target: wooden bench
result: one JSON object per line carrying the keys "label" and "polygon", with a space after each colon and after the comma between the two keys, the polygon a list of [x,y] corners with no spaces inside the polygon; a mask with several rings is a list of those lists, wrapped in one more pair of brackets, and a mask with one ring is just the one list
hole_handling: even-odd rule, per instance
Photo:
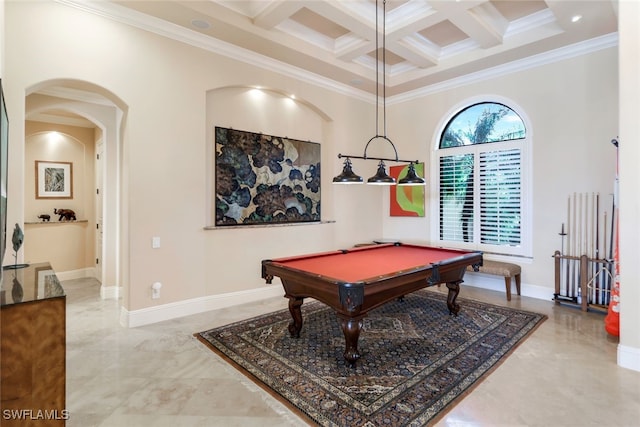
{"label": "wooden bench", "polygon": [[[480,266],[477,272],[504,277],[506,289],[507,300],[511,301],[511,277],[515,278],[515,280],[517,295],[521,295],[521,267],[516,264],[504,262],[488,260],[484,260],[482,266]],[[468,266],[466,271],[475,272],[473,266]]]}

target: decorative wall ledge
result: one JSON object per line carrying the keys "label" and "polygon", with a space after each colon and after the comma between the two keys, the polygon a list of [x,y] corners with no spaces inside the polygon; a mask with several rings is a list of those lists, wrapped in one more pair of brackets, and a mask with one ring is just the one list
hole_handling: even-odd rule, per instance
{"label": "decorative wall ledge", "polygon": [[86,223],[89,221],[87,220],[72,220],[70,221],[25,221],[24,224],[27,225],[33,225],[37,224],[42,225],[52,225],[56,224],[59,225],[63,224],[82,223]]}
{"label": "decorative wall ledge", "polygon": [[261,228],[279,227],[302,226],[330,224],[337,222],[334,220],[328,220],[326,221],[298,222],[299,223],[281,223],[269,224],[241,225],[219,226],[205,226],[203,230],[219,230],[238,229]]}

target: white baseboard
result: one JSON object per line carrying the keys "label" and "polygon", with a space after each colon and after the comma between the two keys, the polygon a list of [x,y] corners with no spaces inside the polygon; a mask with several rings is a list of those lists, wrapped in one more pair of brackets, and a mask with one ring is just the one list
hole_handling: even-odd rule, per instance
{"label": "white baseboard", "polygon": [[618,345],[617,352],[617,364],[621,367],[637,371],[640,371],[640,349],[621,345]]}
{"label": "white baseboard", "polygon": [[[496,291],[506,294],[505,282],[503,277],[481,273],[470,272],[466,272],[464,278],[463,286],[469,286]],[[531,284],[521,283],[521,295],[533,298],[552,301],[554,296],[554,289]],[[511,289],[512,297],[517,294],[515,284],[515,279],[512,279],[511,284]]]}
{"label": "white baseboard", "polygon": [[[197,298],[137,310],[129,311],[122,307],[120,313],[120,325],[131,328],[136,327],[209,311],[283,295],[283,288],[278,285],[267,286],[267,287],[243,291]],[[503,278],[485,274],[466,272],[464,285],[492,290],[505,293],[505,287]],[[539,299],[553,300],[553,289],[521,283],[521,295]],[[117,298],[120,287],[107,287],[104,292],[111,292],[112,288],[115,295],[109,296]],[[516,295],[515,284],[512,282],[512,295]]]}
{"label": "white baseboard", "polygon": [[129,311],[122,307],[120,313],[120,325],[131,328],[136,327],[209,311],[233,306],[261,300],[278,296],[282,297],[284,292],[281,285],[271,285],[266,287],[243,291],[197,298],[137,310]]}
{"label": "white baseboard", "polygon": [[89,277],[95,277],[95,268],[91,267],[90,268],[86,268],[61,272],[56,271],[55,273],[59,281],[70,280]]}
{"label": "white baseboard", "polygon": [[[95,279],[96,275],[95,268],[91,267],[92,268],[87,268],[75,270],[60,272],[56,272],[56,275],[60,281],[70,280],[90,277]],[[102,299],[119,299],[121,292],[121,287],[117,286],[107,286],[103,284],[100,288],[100,295]]]}

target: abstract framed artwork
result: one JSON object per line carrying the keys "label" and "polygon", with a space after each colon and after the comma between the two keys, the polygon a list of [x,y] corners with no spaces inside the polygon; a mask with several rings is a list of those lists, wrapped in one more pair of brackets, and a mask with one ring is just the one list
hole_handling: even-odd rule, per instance
{"label": "abstract framed artwork", "polygon": [[63,162],[35,161],[36,183],[36,199],[73,199],[73,166],[71,162]]}
{"label": "abstract framed artwork", "polygon": [[[421,217],[425,217],[425,185],[417,186],[390,186],[390,216],[400,216]],[[390,175],[396,179],[396,181],[405,177],[408,171],[408,165],[402,166],[390,166]],[[421,177],[424,177],[424,163],[418,163],[414,165],[416,174]]]}
{"label": "abstract framed artwork", "polygon": [[321,218],[320,163],[321,155],[320,144],[287,138],[225,128],[215,127],[215,226],[263,225],[289,223],[319,222]]}

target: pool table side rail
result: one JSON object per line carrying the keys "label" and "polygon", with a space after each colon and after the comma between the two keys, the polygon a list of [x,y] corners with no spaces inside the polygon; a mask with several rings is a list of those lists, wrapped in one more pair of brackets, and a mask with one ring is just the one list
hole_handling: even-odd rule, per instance
{"label": "pool table side rail", "polygon": [[401,243],[389,243],[385,244],[380,244],[368,246],[350,248],[348,249],[341,249],[323,252],[299,255],[295,256],[283,257],[266,260],[262,261],[268,261],[273,262],[284,263],[292,261],[302,260],[312,258],[316,258],[326,256],[331,256],[350,253],[377,249],[390,246],[399,246]]}
{"label": "pool table side rail", "polygon": [[367,311],[379,306],[393,298],[408,294],[423,288],[450,282],[460,281],[468,265],[482,264],[482,252],[470,252],[447,260],[380,276],[376,276],[365,280],[349,282],[297,269],[269,260],[262,261],[262,276],[269,284],[274,277],[279,277],[284,287],[286,297],[305,298],[311,297],[328,305],[343,313],[353,313],[355,307],[344,307],[339,294],[347,288],[355,290],[362,287],[363,297],[362,305],[355,310]]}

